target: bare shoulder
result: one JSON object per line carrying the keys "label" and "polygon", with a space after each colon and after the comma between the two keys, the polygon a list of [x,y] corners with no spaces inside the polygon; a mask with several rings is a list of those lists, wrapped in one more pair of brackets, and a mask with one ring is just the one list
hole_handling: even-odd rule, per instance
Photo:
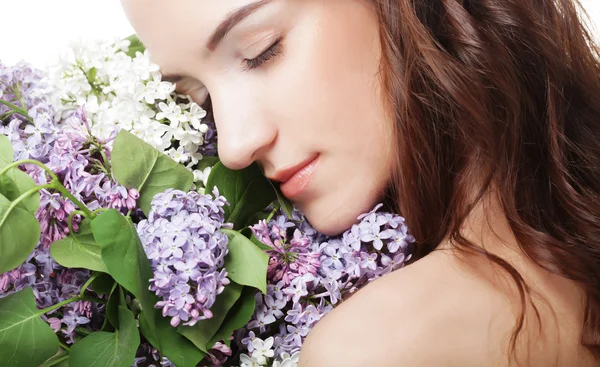
{"label": "bare shoulder", "polygon": [[339,306],[319,323],[308,336],[301,352],[300,367],[333,366],[380,366],[419,365],[467,366],[488,365],[490,360],[501,361],[502,340],[492,340],[499,327],[508,334],[513,326],[514,318],[507,300],[483,282],[460,272],[449,256],[432,254],[415,263],[386,276],[370,284]]}

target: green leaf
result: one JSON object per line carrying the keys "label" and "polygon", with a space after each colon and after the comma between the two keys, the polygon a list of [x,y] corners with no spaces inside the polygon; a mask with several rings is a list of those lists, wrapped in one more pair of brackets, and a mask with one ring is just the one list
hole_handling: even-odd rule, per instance
{"label": "green leaf", "polygon": [[97,75],[97,68],[95,67],[93,67],[88,71],[87,76],[88,83],[92,84],[95,82]]}
{"label": "green leaf", "polygon": [[42,364],[41,367],[57,367],[59,366],[68,367],[68,360],[69,354],[67,350],[61,349],[61,350]]}
{"label": "green leaf", "polygon": [[189,340],[177,332],[177,329],[171,326],[168,319],[162,316],[160,310],[155,310],[150,314],[155,317],[156,323],[159,333],[149,333],[148,328],[147,319],[152,316],[146,315],[142,312],[143,317],[140,317],[140,327],[143,334],[149,342],[165,355],[174,364],[178,367],[196,367],[200,361],[207,355],[200,350]]}
{"label": "green leaf", "polygon": [[222,293],[218,295],[212,308],[213,316],[212,318],[200,321],[193,326],[180,326],[177,331],[193,342],[196,347],[205,352],[213,346],[210,342],[219,330],[229,311],[235,304],[241,295],[243,287],[235,283],[231,283],[224,288]]}
{"label": "green leaf", "polygon": [[217,332],[207,345],[214,346],[218,341],[223,340],[226,345],[230,346],[230,342],[229,337],[231,333],[245,326],[253,315],[256,305],[256,298],[255,300],[256,289],[251,287],[244,287],[244,288],[240,297],[228,313],[224,321]]}
{"label": "green leaf", "polygon": [[12,202],[2,195],[0,195],[0,274],[14,269],[24,262],[37,244],[40,238],[41,231],[39,223],[34,214],[19,206],[12,206]]}
{"label": "green leaf", "polygon": [[127,305],[124,301],[124,295],[122,287],[115,284],[113,287],[106,305],[106,312],[107,318],[109,322],[115,329],[119,329],[119,305]]}
{"label": "green leaf", "polygon": [[273,248],[266,244],[260,241],[253,233],[252,236],[250,238],[251,241],[260,249],[264,251],[272,251],[273,249]]}
{"label": "green leaf", "polygon": [[101,248],[96,242],[93,235],[91,227],[91,221],[86,218],[81,222],[77,233],[73,233],[67,237],[52,244],[50,248],[50,252],[53,258],[61,265],[67,268],[82,268],[107,273],[108,270],[101,256]]}
{"label": "green leaf", "polygon": [[51,367],[69,367],[69,359],[67,356],[67,358],[61,361],[56,364],[52,364]]}
{"label": "green leaf", "polygon": [[273,248],[262,242],[255,236],[250,227],[246,227],[238,232],[243,235],[243,236],[248,238],[259,248],[264,251],[269,251],[273,250]]}
{"label": "green leaf", "polygon": [[236,229],[242,228],[247,225],[250,217],[257,212],[261,211],[276,199],[276,194],[269,180],[265,177],[257,164],[255,163],[245,169],[236,171],[228,169],[221,163],[217,163],[213,168],[207,182],[206,192],[210,194],[215,186],[219,188],[219,193],[225,197],[230,204],[230,207],[224,206],[226,220],[233,223]]}
{"label": "green leaf", "polygon": [[249,239],[237,231],[226,229],[221,230],[229,236],[229,252],[225,259],[225,268],[230,279],[239,284],[254,287],[266,294],[267,282],[267,271],[269,255],[258,247]]}
{"label": "green leaf", "polygon": [[96,332],[92,333],[72,346],[70,351],[69,366],[74,367],[130,367],[134,362],[137,349],[140,343],[140,338],[133,313],[124,306],[119,306],[118,311],[120,328],[113,333],[103,332]]}
{"label": "green leaf", "polygon": [[28,288],[0,300],[0,359],[3,367],[36,367],[55,355],[59,350],[59,344],[58,339],[48,324],[41,319],[35,304],[35,299],[31,288]]}
{"label": "green leaf", "polygon": [[17,199],[20,195],[17,185],[12,180],[8,178],[6,174],[0,176],[0,193],[8,199],[8,200],[13,201]]}
{"label": "green leaf", "polygon": [[246,227],[240,231],[239,232],[244,236],[248,238],[259,248],[264,251],[269,251],[273,250],[273,248],[262,242],[255,236],[250,227]]}
{"label": "green leaf", "polygon": [[134,34],[125,39],[130,41],[129,51],[126,54],[130,57],[134,58],[135,57],[137,52],[141,52],[142,54],[145,50],[145,47],[136,35]]}
{"label": "green leaf", "polygon": [[139,320],[143,335],[160,351],[179,367],[195,367],[205,354],[198,350],[189,340],[178,334],[176,329],[171,326],[167,318],[162,317],[160,310],[153,308],[159,299],[148,288],[150,279],[153,275],[152,270],[134,226],[130,219],[126,218],[115,210],[109,210],[97,216],[91,223],[92,231],[97,243],[102,247],[101,256],[108,269],[108,273],[114,278],[117,283],[130,292],[139,300],[142,310]]}
{"label": "green leaf", "polygon": [[[262,211],[258,212],[251,216],[248,220],[249,225],[253,225],[258,223],[262,220],[266,220],[270,215],[270,212],[264,211]],[[245,232],[243,231],[250,228],[247,226],[239,230],[243,233]]]}
{"label": "green leaf", "polygon": [[110,275],[102,273],[92,282],[91,286],[94,292],[98,294],[110,294],[113,290],[115,283],[114,279]]}
{"label": "green leaf", "polygon": [[[13,168],[0,177],[0,194],[4,195],[9,201],[14,201],[22,195],[37,186],[32,178],[26,173],[16,168]],[[39,192],[35,192],[22,200],[19,205],[35,215],[40,205],[40,196]]]}
{"label": "green leaf", "polygon": [[276,184],[270,181],[269,181],[276,192],[277,200],[281,208],[284,212],[287,217],[291,219],[292,218],[293,206],[291,202],[282,194],[279,188],[279,184]]}
{"label": "green leaf", "polygon": [[[24,193],[35,187],[36,185],[32,178],[24,172],[17,168],[13,168],[0,177],[0,195],[4,196],[10,201],[14,201]],[[14,154],[11,142],[6,136],[0,134],[0,170],[8,165],[13,163],[14,159]],[[23,200],[19,205],[35,215],[40,205],[40,193],[36,192]]]}
{"label": "green leaf", "polygon": [[0,134],[0,168],[5,167],[14,162],[14,152],[12,146],[12,144],[6,135]]}
{"label": "green leaf", "polygon": [[[130,220],[114,209],[102,213],[91,221],[91,227],[94,238],[101,249],[101,257],[106,266],[108,272],[115,280],[119,284],[140,300],[143,310],[152,310],[156,302],[149,289],[149,280],[153,275],[151,268],[133,224]],[[150,320],[150,327],[154,330],[156,329],[153,320]]]}
{"label": "green leaf", "polygon": [[183,166],[154,148],[134,135],[122,129],[116,138],[111,156],[111,160],[114,176],[118,183],[128,188],[136,188],[140,193],[138,204],[145,214],[148,215],[153,197],[157,194],[170,188],[182,190],[187,192],[191,187],[193,180],[193,174]]}

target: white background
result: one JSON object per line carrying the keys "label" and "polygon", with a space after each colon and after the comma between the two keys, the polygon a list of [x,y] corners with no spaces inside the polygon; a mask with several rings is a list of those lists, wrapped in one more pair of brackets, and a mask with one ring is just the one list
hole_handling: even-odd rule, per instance
{"label": "white background", "polygon": [[[0,61],[6,64],[13,64],[23,59],[41,68],[56,61],[60,52],[65,49],[72,40],[81,39],[86,40],[101,39],[115,36],[126,37],[134,33],[121,9],[120,0],[0,0],[0,12],[2,28],[2,35],[0,39]],[[600,0],[580,0],[597,25],[596,35],[600,41]]]}

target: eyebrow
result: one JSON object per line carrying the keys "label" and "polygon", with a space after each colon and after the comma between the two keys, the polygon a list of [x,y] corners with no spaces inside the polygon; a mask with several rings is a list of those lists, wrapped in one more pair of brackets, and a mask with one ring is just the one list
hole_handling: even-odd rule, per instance
{"label": "eyebrow", "polygon": [[210,37],[206,47],[209,51],[213,52],[219,45],[222,40],[224,39],[231,29],[244,19],[262,7],[273,1],[274,0],[260,0],[247,5],[229,14],[226,18],[215,30]]}

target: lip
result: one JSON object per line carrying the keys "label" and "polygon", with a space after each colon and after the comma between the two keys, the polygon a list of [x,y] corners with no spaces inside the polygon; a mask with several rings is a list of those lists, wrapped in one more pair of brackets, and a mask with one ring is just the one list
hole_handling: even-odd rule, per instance
{"label": "lip", "polygon": [[308,160],[303,162],[300,164],[280,172],[274,180],[280,177],[280,189],[283,195],[290,199],[298,196],[304,192],[308,188],[318,164],[318,155]]}

